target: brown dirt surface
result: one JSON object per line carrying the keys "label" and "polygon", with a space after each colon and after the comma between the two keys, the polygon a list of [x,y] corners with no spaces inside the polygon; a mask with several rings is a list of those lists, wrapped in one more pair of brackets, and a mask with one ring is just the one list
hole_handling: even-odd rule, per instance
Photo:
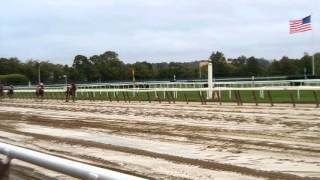
{"label": "brown dirt surface", "polygon": [[[75,103],[66,103],[54,100],[39,102],[28,100],[5,100],[0,102],[0,141],[75,160],[118,171],[150,179],[314,179],[320,179],[320,111],[312,105],[302,104],[294,108],[289,104],[283,104],[272,107],[265,105],[255,106],[248,103],[241,107],[231,103],[220,105],[212,103],[205,105],[198,103],[185,104],[181,103],[171,104],[142,102],[144,103],[132,102],[128,103],[79,101]],[[32,171],[37,171],[33,179],[51,179],[70,179],[70,177],[47,171],[41,168],[16,162],[13,171],[17,178],[21,173],[25,175]],[[39,174],[50,174],[50,176],[40,176]]]}

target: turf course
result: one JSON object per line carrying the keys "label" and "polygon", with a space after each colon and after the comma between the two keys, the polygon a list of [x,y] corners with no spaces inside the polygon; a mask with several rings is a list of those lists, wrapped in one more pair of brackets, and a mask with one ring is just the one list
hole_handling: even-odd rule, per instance
{"label": "turf course", "polygon": [[[201,98],[206,101],[218,101],[218,93],[214,96],[215,98],[210,100],[206,99],[207,93],[206,91],[194,91],[178,92],[176,98],[173,92],[168,92],[158,91],[156,92],[138,92],[140,93],[127,92],[78,92],[76,98],[78,100],[105,101],[149,101],[168,102],[181,101],[200,102]],[[315,103],[320,96],[320,91],[304,90],[300,90],[299,93],[295,90],[286,91],[282,90],[271,90],[270,93],[273,103],[292,103],[292,100],[297,103]],[[221,96],[221,102],[237,102],[235,91],[221,91],[220,98]],[[242,102],[247,103],[254,103],[253,91],[245,90],[239,91]],[[268,103],[271,101],[266,90],[262,93],[259,91],[254,91],[256,95],[257,102],[262,103]],[[61,92],[46,92],[44,98],[45,99],[50,99],[65,100],[65,93]],[[29,92],[16,92],[12,98],[27,99],[36,99],[35,93]],[[290,93],[293,97],[291,99]],[[4,98],[9,98],[5,96]]]}

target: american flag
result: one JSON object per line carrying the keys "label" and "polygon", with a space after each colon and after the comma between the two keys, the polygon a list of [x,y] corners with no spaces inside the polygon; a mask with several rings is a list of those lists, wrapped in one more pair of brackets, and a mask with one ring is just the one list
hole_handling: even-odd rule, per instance
{"label": "american flag", "polygon": [[290,23],[290,34],[302,32],[312,30],[311,21],[311,16],[308,16],[304,18],[299,20],[290,20],[289,25]]}

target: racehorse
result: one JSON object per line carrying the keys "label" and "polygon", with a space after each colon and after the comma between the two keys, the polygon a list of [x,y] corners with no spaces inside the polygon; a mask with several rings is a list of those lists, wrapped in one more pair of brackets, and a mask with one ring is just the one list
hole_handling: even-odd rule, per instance
{"label": "racehorse", "polygon": [[66,102],[69,102],[70,96],[72,97],[72,101],[75,102],[76,90],[77,89],[75,83],[74,84],[72,81],[71,86],[67,86],[66,95]]}
{"label": "racehorse", "polygon": [[43,83],[39,83],[39,85],[37,85],[36,90],[36,96],[38,100],[40,98],[42,102],[44,95],[44,87]]}
{"label": "racehorse", "polygon": [[0,101],[1,99],[4,95],[4,89],[2,84],[0,84]]}
{"label": "racehorse", "polygon": [[13,85],[10,85],[8,90],[7,94],[9,98],[12,98],[14,94],[14,89]]}
{"label": "racehorse", "polygon": [[4,88],[2,84],[0,84],[0,96],[3,96],[4,94]]}

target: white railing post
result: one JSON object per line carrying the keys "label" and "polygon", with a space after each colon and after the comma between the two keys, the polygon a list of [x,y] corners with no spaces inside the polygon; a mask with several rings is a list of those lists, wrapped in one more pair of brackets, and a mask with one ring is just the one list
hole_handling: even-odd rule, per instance
{"label": "white railing post", "polygon": [[208,86],[207,99],[212,99],[212,90],[213,86],[212,81],[212,64],[210,61],[208,64]]}
{"label": "white railing post", "polygon": [[137,180],[142,180],[143,178],[138,177],[102,168],[74,161],[43,153],[24,148],[3,143],[0,142],[0,153],[7,156],[11,159],[16,159],[36,165],[45,168],[58,172],[74,177],[82,179],[109,179],[120,180],[124,179]]}

